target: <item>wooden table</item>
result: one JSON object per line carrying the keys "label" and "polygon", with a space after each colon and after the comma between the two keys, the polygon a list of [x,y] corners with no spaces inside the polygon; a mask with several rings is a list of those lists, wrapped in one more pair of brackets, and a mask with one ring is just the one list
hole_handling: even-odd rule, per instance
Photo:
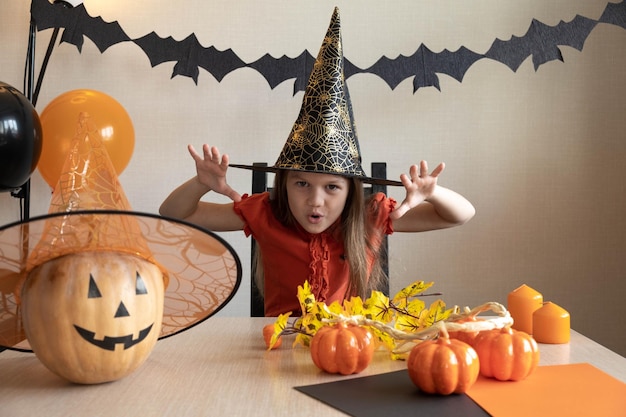
{"label": "wooden table", "polygon": [[[204,323],[178,335],[159,341],[148,359],[137,371],[119,381],[97,385],[76,385],[67,382],[48,371],[33,354],[11,351],[0,352],[0,415],[13,416],[205,416],[243,416],[252,415],[327,416],[344,414],[292,388],[296,386],[328,382],[351,377],[324,374],[311,361],[308,348],[290,348],[291,337],[276,351],[266,352],[261,332],[262,326],[273,320],[264,318],[232,318],[214,317]],[[561,345],[540,345],[541,365],[587,362],[626,383],[626,359],[578,333],[573,331],[570,344]],[[404,369],[405,362],[390,360],[386,352],[380,350],[367,370],[356,376],[365,376]]]}

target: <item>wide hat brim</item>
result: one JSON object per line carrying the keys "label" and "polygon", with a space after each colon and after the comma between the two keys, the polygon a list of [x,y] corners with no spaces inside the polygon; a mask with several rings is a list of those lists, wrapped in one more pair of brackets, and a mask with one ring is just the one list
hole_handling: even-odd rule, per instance
{"label": "wide hat brim", "polygon": [[350,178],[356,178],[365,183],[384,186],[403,186],[402,181],[391,180],[384,178],[378,178],[346,173],[321,172],[288,168],[281,168],[273,166],[259,165],[229,164],[230,167],[263,172],[275,173],[281,170],[292,171],[300,171],[304,172],[328,174],[338,175]]}
{"label": "wide hat brim", "polygon": [[167,285],[165,289],[163,321],[159,340],[179,333],[201,323],[221,310],[233,297],[241,283],[242,272],[241,263],[235,251],[226,241],[212,232],[184,221],[148,213],[114,210],[79,210],[66,213],[53,213],[10,224],[0,227],[0,295],[2,299],[0,306],[0,346],[19,351],[31,351],[21,324],[19,297],[25,276],[25,260],[45,233],[47,222],[64,218],[75,220],[80,216],[87,221],[106,222],[111,215],[120,218],[130,216],[136,222],[156,262],[167,275]]}

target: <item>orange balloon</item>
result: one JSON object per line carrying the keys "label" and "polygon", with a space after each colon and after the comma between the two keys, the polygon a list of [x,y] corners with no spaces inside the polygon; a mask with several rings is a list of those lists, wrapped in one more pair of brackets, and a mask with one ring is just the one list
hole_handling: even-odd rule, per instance
{"label": "orange balloon", "polygon": [[43,137],[41,155],[37,166],[42,176],[53,189],[58,181],[72,141],[76,134],[80,113],[86,112],[97,129],[118,176],[125,169],[133,153],[135,138],[132,122],[128,114],[121,104],[111,97],[101,92],[81,89],[64,93],[54,99],[48,104],[40,115]]}

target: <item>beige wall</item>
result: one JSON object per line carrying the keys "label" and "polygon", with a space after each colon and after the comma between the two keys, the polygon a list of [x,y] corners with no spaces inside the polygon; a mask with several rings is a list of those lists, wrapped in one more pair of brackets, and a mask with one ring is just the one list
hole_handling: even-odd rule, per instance
{"label": "beige wall", "polygon": [[[440,74],[441,91],[429,87],[413,94],[411,78],[392,91],[378,76],[360,75],[348,79],[366,166],[374,160],[388,160],[390,176],[396,177],[421,159],[448,164],[440,183],[466,195],[477,207],[477,216],[463,228],[417,235],[394,235],[391,240],[392,292],[417,279],[434,280],[446,303],[473,306],[488,300],[506,302],[506,294],[524,282],[542,292],[546,298],[571,311],[573,327],[626,356],[626,334],[622,316],[626,287],[626,192],[622,181],[626,174],[626,29],[600,23],[591,33],[582,52],[562,46],[564,61],[549,62],[535,71],[530,58],[515,72],[497,62],[484,59],[472,66],[461,83]],[[119,22],[132,39],[153,31],[180,39],[194,32],[203,45],[230,48],[247,63],[265,54],[296,56],[306,49],[316,55],[335,4],[341,8],[345,56],[356,65],[365,68],[382,56],[411,55],[422,42],[434,51],[464,47],[484,53],[494,40],[524,35],[533,17],[551,26],[579,14],[598,20],[607,1],[592,0],[522,0],[510,3],[501,0],[381,1],[136,1],[86,1],[88,12]],[[79,88],[99,90],[116,98],[131,115],[137,135],[132,161],[119,178],[135,210],[154,212],[172,188],[195,173],[184,146],[209,142],[230,153],[233,162],[275,161],[299,109],[302,94],[292,95],[293,81],[287,81],[272,90],[256,70],[239,69],[218,82],[202,68],[197,86],[185,76],[170,79],[173,62],[152,68],[143,52],[131,42],[115,45],[102,54],[86,39],[82,54],[69,44],[60,45],[53,54],[37,107],[40,112],[60,93]],[[3,1],[0,28],[0,80],[21,88],[26,48],[30,1]],[[36,171],[32,177],[32,215],[46,213],[51,190]],[[18,201],[6,193],[0,194],[0,225],[19,219]],[[249,275],[249,241],[238,232],[223,234],[242,257],[245,278]],[[247,315],[249,283],[245,280],[238,295],[220,315]],[[231,170],[230,181],[240,192],[249,192],[250,172]],[[51,30],[38,33],[37,50],[40,64]],[[389,194],[402,200],[401,189]]]}

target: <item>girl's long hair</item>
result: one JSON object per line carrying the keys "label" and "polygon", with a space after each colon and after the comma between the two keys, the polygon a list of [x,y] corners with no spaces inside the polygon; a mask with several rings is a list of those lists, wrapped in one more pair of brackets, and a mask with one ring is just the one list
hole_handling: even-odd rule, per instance
{"label": "girl's long hair", "polygon": [[[346,297],[353,296],[359,296],[364,300],[370,295],[371,291],[380,289],[387,278],[385,274],[381,263],[383,231],[375,229],[367,219],[376,216],[377,207],[365,200],[363,182],[356,178],[348,178],[350,185],[349,193],[341,217],[342,226],[341,230],[344,243],[345,256],[349,266],[350,276],[349,288]],[[287,193],[287,183],[288,171],[280,170],[276,173],[270,202],[274,215],[284,226],[295,227],[296,221],[289,208]],[[256,244],[255,259],[253,272],[256,284],[261,294],[263,294],[264,286],[264,276],[260,248]],[[368,253],[373,253],[373,264],[368,268]]]}

